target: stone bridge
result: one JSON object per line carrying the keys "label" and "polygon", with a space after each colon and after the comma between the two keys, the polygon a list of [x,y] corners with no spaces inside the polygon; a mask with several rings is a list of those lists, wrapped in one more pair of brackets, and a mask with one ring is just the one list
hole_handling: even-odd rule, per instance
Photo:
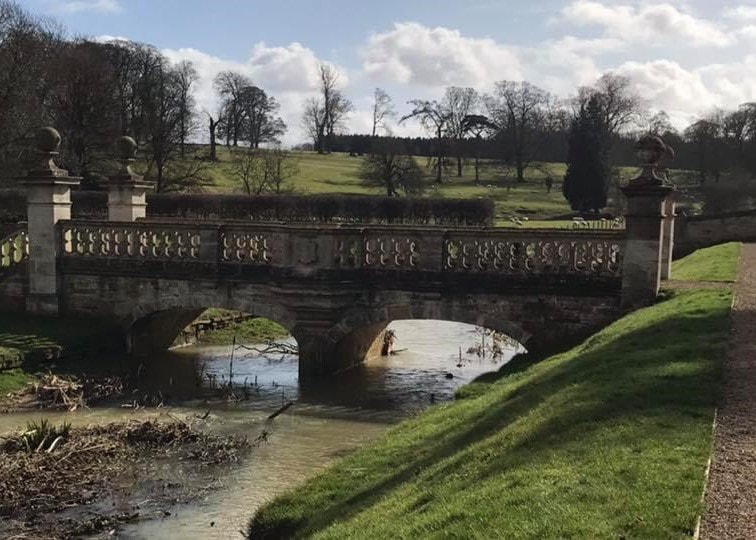
{"label": "stone bridge", "polygon": [[351,368],[370,355],[387,323],[402,319],[437,319],[476,324],[504,332],[526,346],[530,352],[554,348],[584,336],[616,319],[624,311],[653,301],[670,262],[674,210],[668,207],[669,188],[639,184],[626,189],[630,204],[626,231],[575,231],[474,228],[445,229],[414,226],[300,226],[236,222],[219,223],[145,220],[145,184],[129,170],[126,156],[121,174],[110,180],[109,221],[70,220],[70,189],[77,181],[53,165],[54,145],[42,136],[39,144],[42,166],[27,176],[29,231],[18,231],[0,242],[0,292],[9,307],[23,293],[25,310],[59,317],[71,314],[109,319],[121,326],[133,351],[168,347],[184,327],[208,307],[230,308],[273,320],[286,327],[299,342],[301,376],[327,374]]}

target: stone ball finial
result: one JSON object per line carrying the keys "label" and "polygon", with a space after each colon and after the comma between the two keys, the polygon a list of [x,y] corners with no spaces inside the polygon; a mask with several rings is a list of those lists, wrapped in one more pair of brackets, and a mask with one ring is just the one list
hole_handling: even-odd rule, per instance
{"label": "stone ball finial", "polygon": [[62,140],[58,131],[51,127],[45,127],[38,130],[36,136],[36,145],[38,150],[43,153],[53,153],[58,151]]}
{"label": "stone ball finial", "polygon": [[135,159],[137,148],[137,143],[131,136],[121,136],[116,142],[116,151],[118,159],[123,160],[131,160]]}

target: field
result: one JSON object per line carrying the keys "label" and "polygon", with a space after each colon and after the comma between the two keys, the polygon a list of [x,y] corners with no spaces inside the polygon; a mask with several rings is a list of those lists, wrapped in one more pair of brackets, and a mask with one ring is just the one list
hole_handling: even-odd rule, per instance
{"label": "field", "polygon": [[[499,226],[514,226],[511,217],[525,218],[536,222],[525,226],[569,227],[572,223],[564,218],[572,212],[562,193],[562,181],[566,168],[565,164],[559,163],[539,164],[526,170],[525,183],[518,184],[489,162],[484,165],[479,186],[474,181],[474,170],[471,164],[465,165],[462,179],[450,174],[445,175],[442,185],[434,183],[431,170],[426,167],[427,159],[419,156],[417,160],[426,172],[426,195],[451,198],[491,198],[496,204],[496,221]],[[382,190],[367,186],[359,179],[360,158],[341,153],[322,155],[310,152],[293,152],[292,155],[297,164],[297,174],[288,181],[288,188],[299,194],[325,194],[330,193],[383,195]],[[206,164],[206,169],[203,173],[209,181],[202,189],[208,192],[229,193],[242,192],[242,185],[236,174],[233,153],[224,147],[218,146],[218,162]],[[628,179],[638,172],[636,168],[622,168],[621,175]],[[550,193],[546,187],[546,177],[544,171],[554,180]],[[195,149],[196,155],[206,155],[208,149],[201,147]],[[556,223],[545,223],[558,217],[563,218]]]}
{"label": "field", "polygon": [[[691,538],[701,507],[704,473],[711,450],[712,425],[723,358],[727,350],[732,292],[726,287],[720,290],[684,290],[668,293],[665,300],[623,318],[574,349],[520,371],[503,368],[498,375],[464,387],[457,402],[435,408],[396,427],[377,442],[340,461],[325,472],[262,509],[251,522],[247,537],[338,538],[487,538],[493,536],[511,538]],[[725,269],[705,270],[713,251],[679,263],[700,281],[729,277]],[[738,247],[730,246],[717,252],[731,263],[738,258]]]}

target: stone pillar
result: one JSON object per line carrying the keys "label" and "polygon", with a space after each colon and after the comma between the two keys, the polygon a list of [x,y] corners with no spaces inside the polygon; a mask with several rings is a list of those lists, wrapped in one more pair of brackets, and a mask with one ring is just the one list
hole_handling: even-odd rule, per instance
{"label": "stone pillar", "polygon": [[297,342],[299,353],[299,377],[300,381],[307,379],[335,373],[342,370],[335,358],[335,344],[328,340],[327,328],[316,328],[310,325],[299,325],[292,330],[292,334]]}
{"label": "stone pillar", "polygon": [[129,222],[146,217],[147,202],[146,197],[147,191],[153,187],[152,183],[144,181],[142,176],[135,174],[130,167],[135,160],[137,144],[131,137],[123,136],[116,143],[116,149],[117,157],[121,164],[121,168],[117,174],[109,178],[108,189],[108,221],[116,221]]}
{"label": "stone pillar", "polygon": [[653,303],[660,290],[662,261],[662,225],[664,216],[662,205],[673,189],[665,186],[628,186],[622,190],[628,200],[628,208],[626,216],[626,241],[624,257],[622,281],[622,305],[631,308],[644,306]]}
{"label": "stone pillar", "polygon": [[661,272],[661,280],[665,281],[672,279],[671,270],[673,257],[675,236],[676,206],[676,202],[671,195],[663,203],[663,215],[664,215],[662,239]]}
{"label": "stone pillar", "polygon": [[36,137],[36,163],[21,180],[27,191],[28,232],[29,236],[29,290],[26,302],[27,312],[38,314],[56,315],[59,311],[57,264],[57,221],[71,219],[71,188],[79,185],[81,179],[68,176],[68,172],[57,167],[54,162],[54,157],[58,155],[61,138],[56,130],[48,127],[40,129]]}
{"label": "stone pillar", "polygon": [[657,174],[658,163],[666,156],[674,155],[672,151],[659,137],[647,136],[641,139],[636,146],[637,155],[642,164],[643,172],[622,189],[629,202],[626,217],[626,240],[622,278],[622,304],[624,308],[632,309],[652,304],[658,295],[661,283],[663,250],[663,224],[665,220],[666,202],[670,197],[675,188],[665,185],[665,178]]}
{"label": "stone pillar", "polygon": [[353,331],[343,337],[336,343],[329,340],[327,326],[320,327],[312,323],[305,325],[300,324],[291,332],[297,341],[299,352],[299,371],[300,381],[310,378],[326,376],[350,370],[365,362],[370,357],[380,355],[381,337],[389,322],[383,322],[366,326]]}

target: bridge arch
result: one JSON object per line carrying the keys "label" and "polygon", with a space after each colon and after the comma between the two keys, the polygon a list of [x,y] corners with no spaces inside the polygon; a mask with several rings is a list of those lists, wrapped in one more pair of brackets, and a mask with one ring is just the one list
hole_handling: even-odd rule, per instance
{"label": "bridge arch", "polygon": [[[417,299],[413,302],[405,303],[392,303],[375,306],[358,306],[347,310],[331,328],[327,335],[326,346],[330,356],[336,364],[336,370],[346,369],[359,364],[369,357],[379,354],[381,342],[379,338],[391,322],[401,320],[441,320],[469,324],[487,328],[503,333],[525,346],[531,341],[532,335],[524,326],[512,321],[502,313],[481,311],[481,309],[456,303],[445,302],[441,300],[423,300]],[[300,369],[308,369],[301,360]]]}
{"label": "bridge arch", "polygon": [[497,314],[482,312],[478,309],[461,308],[447,305],[439,301],[426,301],[419,306],[409,306],[405,304],[392,304],[369,308],[355,308],[347,311],[329,333],[329,341],[334,344],[338,344],[347,337],[360,330],[369,328],[380,329],[376,336],[390,323],[397,320],[441,320],[468,324],[488,328],[505,334],[523,345],[530,341],[532,334],[520,325]]}
{"label": "bridge arch", "polygon": [[209,308],[219,308],[242,312],[250,315],[255,318],[266,318],[279,324],[291,333],[296,324],[296,316],[280,304],[243,296],[220,298],[213,300],[192,295],[178,297],[166,297],[145,302],[137,302],[129,312],[123,315],[120,320],[120,325],[127,330],[127,347],[131,353],[145,353],[156,350],[166,350],[172,345],[183,330]]}

